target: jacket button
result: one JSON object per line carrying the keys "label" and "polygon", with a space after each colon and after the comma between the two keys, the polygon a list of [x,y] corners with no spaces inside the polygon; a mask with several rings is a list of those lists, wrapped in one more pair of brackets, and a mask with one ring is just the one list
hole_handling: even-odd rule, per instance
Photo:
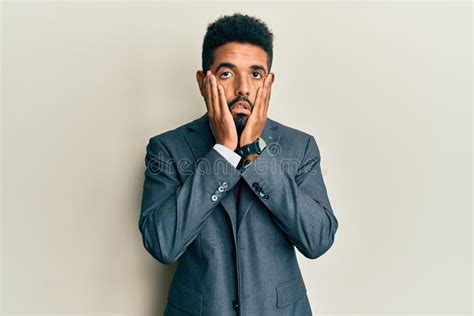
{"label": "jacket button", "polygon": [[234,300],[232,303],[234,310],[238,311],[239,310],[239,306],[238,302]]}
{"label": "jacket button", "polygon": [[252,185],[252,187],[256,188],[260,186],[259,185],[257,182],[253,182]]}

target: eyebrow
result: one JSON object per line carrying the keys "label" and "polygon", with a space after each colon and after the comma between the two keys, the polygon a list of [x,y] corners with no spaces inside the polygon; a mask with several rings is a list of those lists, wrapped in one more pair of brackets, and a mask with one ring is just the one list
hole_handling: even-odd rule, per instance
{"label": "eyebrow", "polygon": [[[225,67],[233,69],[237,68],[236,67],[236,65],[231,63],[225,62],[221,62],[216,68],[215,73],[217,73],[221,68]],[[265,74],[267,73],[265,68],[261,65],[253,65],[249,67],[254,70],[263,70]]]}

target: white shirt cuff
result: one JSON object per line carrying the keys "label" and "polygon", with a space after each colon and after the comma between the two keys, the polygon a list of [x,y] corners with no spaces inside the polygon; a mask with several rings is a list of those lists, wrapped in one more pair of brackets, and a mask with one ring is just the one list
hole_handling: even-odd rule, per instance
{"label": "white shirt cuff", "polygon": [[213,148],[220,154],[230,163],[236,168],[241,159],[241,156],[236,153],[227,147],[221,144],[216,143]]}

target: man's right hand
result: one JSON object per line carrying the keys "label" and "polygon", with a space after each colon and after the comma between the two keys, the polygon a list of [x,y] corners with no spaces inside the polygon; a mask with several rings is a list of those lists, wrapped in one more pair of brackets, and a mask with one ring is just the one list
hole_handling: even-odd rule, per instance
{"label": "man's right hand", "polygon": [[224,87],[218,83],[212,72],[208,70],[204,82],[204,97],[207,108],[211,129],[218,144],[221,144],[227,147],[233,151],[237,148],[238,142],[238,137],[236,128],[233,117],[228,107],[227,100],[226,102]]}

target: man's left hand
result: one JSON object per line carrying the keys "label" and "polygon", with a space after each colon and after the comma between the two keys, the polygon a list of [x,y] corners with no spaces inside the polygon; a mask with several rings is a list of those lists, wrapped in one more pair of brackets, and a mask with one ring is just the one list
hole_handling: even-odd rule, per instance
{"label": "man's left hand", "polygon": [[239,147],[249,144],[254,141],[261,136],[267,119],[267,113],[270,99],[271,91],[271,87],[274,80],[274,74],[270,73],[265,77],[264,82],[262,86],[258,88],[256,98],[253,109],[247,120],[246,125],[241,135],[239,143]]}

